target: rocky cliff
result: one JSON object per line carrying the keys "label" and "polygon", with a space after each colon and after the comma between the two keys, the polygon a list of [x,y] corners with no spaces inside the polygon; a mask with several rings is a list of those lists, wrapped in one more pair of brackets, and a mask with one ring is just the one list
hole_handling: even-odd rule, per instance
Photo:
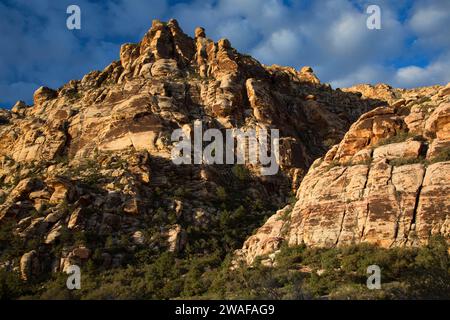
{"label": "rocky cliff", "polygon": [[[64,270],[71,262],[83,263],[91,259],[106,268],[119,265],[145,249],[150,257],[163,250],[197,253],[218,249],[225,250],[235,249],[272,209],[286,204],[290,192],[296,190],[307,169],[315,158],[324,154],[329,146],[340,140],[353,122],[363,113],[386,103],[381,100],[361,97],[360,93],[335,90],[320,82],[308,66],[298,70],[287,67],[262,65],[250,56],[237,52],[226,38],[216,42],[206,37],[204,28],[196,28],[194,39],[183,32],[174,19],[166,23],[154,21],[151,28],[139,43],[122,45],[119,60],[113,62],[102,71],[92,71],[80,80],[73,80],[56,90],[41,86],[34,94],[34,103],[31,107],[20,101],[10,110],[0,110],[1,202],[0,211],[2,268],[21,269],[23,278],[43,272]],[[195,120],[201,120],[205,128],[274,128],[280,130],[280,171],[277,175],[261,177],[255,167],[190,165],[175,166],[170,159],[172,144],[170,137],[174,129],[191,130]],[[238,228],[229,224],[240,217]]]}
{"label": "rocky cliff", "polygon": [[305,244],[309,246],[330,247],[368,242],[384,247],[424,245],[432,235],[440,234],[448,239],[450,235],[450,102],[450,85],[408,90],[393,89],[385,85],[370,86],[361,85],[345,90],[360,93],[364,96],[388,101],[389,106],[377,108],[362,115],[350,128],[340,143],[332,147],[325,155],[314,162],[300,185],[294,207],[288,206],[276,213],[253,235],[247,240],[237,254],[250,264],[259,256],[266,256],[269,264],[283,242],[293,245]]}
{"label": "rocky cliff", "polygon": [[[287,67],[263,65],[251,57],[235,50],[226,38],[216,42],[207,38],[204,29],[197,27],[193,38],[184,33],[174,19],[166,23],[155,21],[139,43],[122,45],[119,58],[101,71],[94,71],[55,90],[43,86],[35,92],[32,107],[19,100],[11,110],[0,110],[0,200],[0,268],[20,271],[23,279],[32,279],[44,274],[66,270],[69,265],[91,263],[104,269],[142,261],[150,261],[167,250],[186,257],[219,251],[222,256],[240,247],[247,236],[278,208],[287,204],[291,192],[297,192],[298,202],[292,211],[288,208],[281,211],[245,243],[242,253],[250,262],[256,255],[276,251],[281,242],[333,245],[355,241],[371,241],[382,245],[413,244],[426,240],[428,234],[439,232],[448,235],[447,162],[439,161],[448,145],[448,89],[436,87],[419,90],[392,89],[388,86],[363,86],[340,90],[321,83],[308,66],[298,70]],[[201,120],[205,128],[256,128],[280,130],[280,172],[273,176],[260,176],[256,166],[218,165],[174,165],[171,160],[171,133],[176,129],[191,130],[195,120]],[[387,144],[385,140],[397,136],[408,137],[395,144]],[[400,165],[403,158],[416,163]]]}

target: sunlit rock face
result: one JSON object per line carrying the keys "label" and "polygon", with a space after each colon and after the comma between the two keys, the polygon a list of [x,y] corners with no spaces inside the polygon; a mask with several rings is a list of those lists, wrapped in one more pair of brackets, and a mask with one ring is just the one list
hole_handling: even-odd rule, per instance
{"label": "sunlit rock face", "polygon": [[[422,243],[430,232],[448,234],[448,223],[445,219],[448,209],[448,167],[446,162],[401,164],[397,160],[403,157],[428,160],[441,158],[448,146],[448,90],[442,87],[402,90],[383,85],[334,90],[315,76],[311,67],[304,67],[299,70],[289,67],[263,65],[251,57],[238,52],[227,39],[211,40],[203,28],[196,28],[194,38],[184,33],[174,19],[166,23],[156,20],[139,43],[124,44],[118,54],[119,58],[101,71],[93,71],[56,89],[43,86],[35,92],[32,107],[20,101],[10,110],[0,110],[0,178],[2,189],[0,195],[0,226],[12,224],[11,232],[23,241],[35,245],[5,264],[20,271],[23,279],[45,272],[63,271],[72,264],[83,264],[93,257],[105,268],[118,267],[144,247],[156,255],[165,250],[182,254],[186,248],[192,249],[192,234],[221,234],[225,201],[231,203],[241,220],[242,234],[236,235],[235,250],[268,213],[284,207],[277,214],[282,220],[273,218],[245,243],[242,254],[249,263],[258,255],[274,253],[283,242],[317,245],[336,245],[357,241],[370,241],[384,246]],[[258,165],[248,165],[245,170],[223,165],[175,165],[171,160],[172,143],[171,136],[175,129],[191,130],[195,120],[200,120],[205,128],[230,129],[279,129],[280,169],[275,176],[260,176]],[[406,131],[424,137],[378,146],[379,141]],[[297,193],[298,201],[293,208],[285,207],[291,192]],[[199,255],[207,250],[197,248]]]}
{"label": "sunlit rock face", "polygon": [[351,127],[339,144],[335,145],[322,157],[315,161],[302,181],[297,193],[297,203],[288,213],[279,212],[245,242],[242,249],[236,252],[237,256],[250,265],[258,256],[273,257],[282,244],[299,245],[303,243],[310,246],[330,247],[363,243],[370,243],[388,248],[396,246],[414,246],[426,244],[431,236],[439,234],[449,239],[450,235],[450,126],[450,94],[439,86],[408,90],[393,89],[384,85],[373,86],[359,86],[347,90],[360,90],[363,95],[390,100],[390,106],[376,108],[362,115]]}
{"label": "sunlit rock face", "polygon": [[376,99],[360,99],[358,94],[331,90],[329,86],[321,84],[310,67],[304,67],[300,70],[275,65],[264,66],[250,56],[241,54],[235,50],[227,39],[220,39],[217,43],[207,37],[204,28],[196,28],[194,39],[187,35],[181,30],[176,20],[171,20],[167,23],[155,20],[141,42],[124,44],[119,52],[120,60],[113,62],[102,71],[92,71],[80,80],[73,80],[56,90],[45,87],[39,88],[34,95],[34,105],[28,107],[20,102],[9,112],[3,110],[5,122],[0,129],[1,154],[17,161],[49,161],[61,156],[66,156],[70,159],[89,157],[95,150],[122,150],[128,148],[146,150],[152,154],[167,158],[170,154],[170,135],[173,129],[192,124],[195,119],[200,119],[210,127],[225,128],[275,128],[280,130],[283,143],[281,161],[285,173],[291,177],[298,175],[302,176],[314,159],[324,153],[331,142],[339,140],[351,124],[362,113],[384,102]]}

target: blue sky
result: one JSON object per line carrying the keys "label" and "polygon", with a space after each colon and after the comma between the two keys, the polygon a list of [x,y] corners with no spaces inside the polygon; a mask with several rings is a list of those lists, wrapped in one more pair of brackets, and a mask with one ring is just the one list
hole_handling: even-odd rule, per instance
{"label": "blue sky", "polygon": [[[152,19],[166,20],[176,18],[186,33],[192,36],[195,26],[205,26],[207,36],[215,40],[225,37],[241,52],[250,54],[265,64],[289,65],[298,68],[305,65],[311,66],[322,81],[331,83],[335,87],[342,87],[360,83],[372,83],[385,82],[395,86],[406,87],[439,84],[445,84],[450,81],[450,0],[208,0],[175,1],[165,0],[123,0],[105,1],[83,0],[0,0],[0,38],[2,45],[0,51],[0,107],[9,107],[20,99],[31,103],[33,93],[41,84],[56,88],[72,79],[79,79],[92,69],[102,69],[112,61],[118,59],[120,44],[127,42],[138,42],[151,25]],[[67,30],[66,25],[66,7],[72,3],[81,7],[81,30]],[[370,30],[365,27],[368,14],[364,11],[370,3],[381,7],[381,30]]]}

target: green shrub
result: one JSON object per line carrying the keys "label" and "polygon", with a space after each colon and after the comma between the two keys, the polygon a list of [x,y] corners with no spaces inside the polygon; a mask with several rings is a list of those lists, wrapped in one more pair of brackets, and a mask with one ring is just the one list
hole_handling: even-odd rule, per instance
{"label": "green shrub", "polygon": [[377,143],[377,146],[381,146],[389,144],[397,143],[406,141],[407,139],[416,137],[416,135],[412,133],[403,130],[401,131],[396,132],[396,134],[390,137],[382,139]]}
{"label": "green shrub", "polygon": [[176,197],[181,198],[185,197],[187,193],[185,189],[186,188],[180,187],[175,190],[174,195]]}
{"label": "green shrub", "polygon": [[220,186],[216,188],[216,194],[218,198],[222,201],[225,201],[226,200],[228,196],[224,187]]}
{"label": "green shrub", "polygon": [[438,152],[438,154],[429,161],[431,164],[434,163],[448,161],[450,161],[450,147],[447,147]]}
{"label": "green shrub", "polygon": [[279,266],[284,267],[291,268],[298,264],[298,263],[302,262],[302,256],[305,250],[306,250],[306,246],[302,245],[303,246],[291,246],[290,248],[286,242],[281,245],[280,252],[279,252],[276,257],[276,261]]}
{"label": "green shrub", "polygon": [[232,171],[232,172],[236,178],[243,182],[247,181],[251,176],[249,171],[245,165],[241,165],[237,164],[233,166]]}
{"label": "green shrub", "polygon": [[425,159],[422,157],[412,157],[408,158],[400,158],[394,159],[389,161],[389,164],[393,166],[399,166],[412,164],[421,163],[425,163]]}
{"label": "green shrub", "polygon": [[[232,255],[223,256],[219,251],[213,253],[181,258],[169,252],[164,252],[157,258],[150,258],[140,264],[103,271],[92,266],[83,269],[82,290],[70,293],[65,287],[65,275],[54,276],[38,288],[20,281],[17,274],[0,271],[0,298],[14,298],[31,294],[32,298],[89,299],[171,299],[178,298],[265,299],[309,299],[313,298],[330,299],[450,299],[450,261],[447,241],[442,237],[437,236],[432,238],[427,246],[419,248],[402,248],[384,249],[368,244],[363,244],[334,248],[308,248],[304,245],[289,247],[284,243],[276,257],[274,267],[267,267],[257,262],[250,268],[243,266],[230,270],[232,263]],[[382,290],[369,290],[366,285],[367,277],[367,267],[374,264],[380,266],[382,274]],[[101,256],[100,250],[93,255]],[[306,267],[302,273],[298,271]]]}
{"label": "green shrub", "polygon": [[9,272],[4,270],[0,270],[0,300],[10,299],[14,299],[20,297],[26,293],[26,287],[24,282],[20,278],[19,274],[15,272]]}

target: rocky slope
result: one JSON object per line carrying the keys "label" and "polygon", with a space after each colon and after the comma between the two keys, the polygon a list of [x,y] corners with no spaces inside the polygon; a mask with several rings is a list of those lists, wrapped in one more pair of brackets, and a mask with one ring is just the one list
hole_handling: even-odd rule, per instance
{"label": "rocky slope", "polygon": [[247,239],[242,248],[235,253],[249,265],[259,256],[267,257],[265,261],[269,265],[283,242],[292,245],[305,244],[309,246],[330,247],[368,242],[384,247],[401,246],[414,246],[424,244],[433,235],[440,234],[450,239],[450,84],[443,88],[439,86],[410,90],[394,89],[385,85],[370,86],[362,85],[344,90],[351,92],[360,92],[362,96],[386,100],[391,105],[377,108],[364,114],[353,124],[340,143],[332,147],[325,156],[316,160],[303,180],[297,193],[297,201],[293,207],[288,206],[276,213],[253,235]]}
{"label": "rocky slope", "polygon": [[[165,250],[194,255],[218,249],[227,251],[236,249],[244,238],[275,208],[287,203],[290,191],[296,191],[308,167],[332,145],[341,139],[350,126],[363,113],[386,104],[384,100],[373,97],[363,98],[359,92],[335,90],[320,82],[308,66],[298,70],[287,67],[263,65],[251,57],[237,52],[226,38],[215,42],[207,38],[202,28],[197,28],[193,39],[183,32],[174,19],[166,23],[155,21],[140,43],[122,45],[119,60],[113,62],[102,71],[92,71],[80,80],[73,80],[56,90],[41,86],[35,93],[32,107],[18,101],[12,110],[0,110],[1,201],[0,212],[0,266],[9,270],[20,270],[24,279],[34,275],[65,270],[70,263],[82,264],[90,260],[106,268],[122,265],[139,255],[154,256]],[[281,171],[277,175],[261,177],[255,167],[188,165],[175,166],[170,159],[171,143],[170,136],[174,129],[192,130],[194,120],[201,120],[206,128],[275,128],[280,130]]]}

